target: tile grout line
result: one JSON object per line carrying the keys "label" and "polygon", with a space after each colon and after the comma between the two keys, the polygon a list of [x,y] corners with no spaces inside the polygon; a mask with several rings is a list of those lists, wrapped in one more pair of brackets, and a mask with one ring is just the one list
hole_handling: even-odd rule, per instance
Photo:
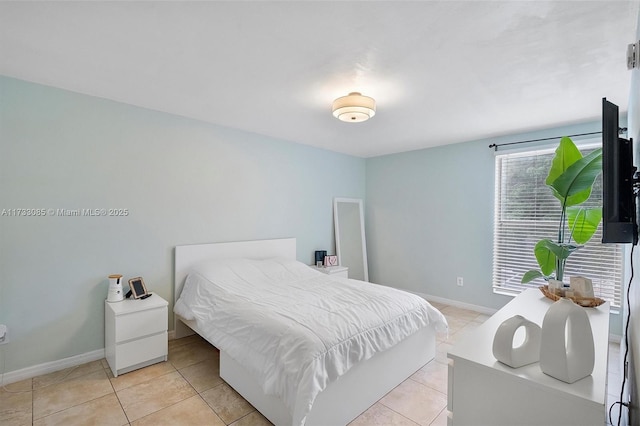
{"label": "tile grout line", "polygon": [[240,417],[232,422],[226,425],[228,426],[232,425],[237,422],[246,417],[256,412],[260,413],[253,406],[254,410]]}
{"label": "tile grout line", "polygon": [[[60,413],[64,411],[72,408],[77,407],[86,403],[94,401],[108,395],[108,394],[101,395],[95,398],[91,399],[69,406],[36,419],[34,413],[34,391],[44,389],[48,387],[62,384],[85,376],[91,374],[98,372],[100,370],[91,371],[84,374],[80,376],[67,380],[68,376],[80,366],[80,365],[73,367],[71,371],[65,375],[63,379],[53,383],[37,388],[32,391],[32,425],[37,420],[44,419],[50,416]],[[106,378],[112,386],[107,374],[105,371]],[[32,380],[32,388],[34,386]],[[104,367],[102,366],[104,373]]]}
{"label": "tile grout line", "polygon": [[[405,419],[417,425],[421,425],[421,423],[413,420],[412,419],[397,411],[385,404],[380,400],[376,402],[379,403],[386,408],[400,416]],[[439,416],[442,411],[443,410],[447,408],[445,404],[445,407],[439,411],[437,415],[429,422],[429,425]],[[372,407],[369,407],[365,412],[369,409]]]}
{"label": "tile grout line", "polygon": [[[223,380],[222,382],[215,385],[210,388],[205,390],[201,393],[202,392],[197,392],[198,395],[223,423],[228,426],[234,422],[240,420],[238,419],[237,419],[230,423],[226,423],[222,418],[220,414],[216,410],[202,395],[202,393],[206,392],[211,390],[222,386],[226,384],[231,389],[235,391],[234,389]],[[244,417],[251,413],[249,413],[244,416],[240,417],[240,418]],[[257,411],[253,405],[254,411]],[[244,399],[241,395],[240,396]]]}
{"label": "tile grout line", "polygon": [[421,382],[416,380],[411,377],[408,377],[407,380],[412,380],[413,382],[423,386],[429,389],[437,392],[447,397],[447,393],[444,393],[440,390]]}
{"label": "tile grout line", "polygon": [[[413,423],[420,424],[416,422],[402,414],[398,412],[392,408],[388,406],[379,400],[377,403],[381,404],[381,405],[398,415],[405,419],[406,419]],[[361,413],[356,419],[359,417],[365,413]],[[370,407],[364,412],[368,411],[371,407]]]}
{"label": "tile grout line", "polygon": [[438,414],[430,423],[429,426],[433,425],[433,424],[440,415],[444,412],[448,410],[448,406],[446,404],[445,406]]}
{"label": "tile grout line", "polygon": [[[129,425],[131,425],[131,421],[129,418],[117,392],[114,387],[113,383],[109,377],[109,371],[105,371],[107,373],[107,377],[112,388],[115,396],[121,409],[127,420]],[[107,369],[103,364],[103,370],[108,370]]]}
{"label": "tile grout line", "polygon": [[[201,392],[195,389],[189,380],[182,374],[181,370],[189,367],[198,363],[191,364],[187,366],[185,366],[181,369],[177,369],[172,362],[172,365],[180,375],[189,385],[194,391],[199,398],[204,402],[220,421],[227,425],[227,423],[221,418],[219,413],[206,401],[202,395],[202,392],[206,392],[222,385],[227,382],[222,381],[222,382],[215,385],[210,388],[206,389]],[[186,346],[185,344],[180,346]],[[234,420],[236,421],[240,419]],[[204,361],[199,361],[202,362]]]}

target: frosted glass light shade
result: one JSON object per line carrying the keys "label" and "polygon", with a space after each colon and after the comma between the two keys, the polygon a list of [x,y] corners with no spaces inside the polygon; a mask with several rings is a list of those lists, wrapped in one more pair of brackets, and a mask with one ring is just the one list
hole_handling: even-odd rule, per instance
{"label": "frosted glass light shade", "polygon": [[362,122],[367,120],[375,115],[376,105],[375,101],[373,98],[365,96],[358,92],[351,92],[349,95],[338,98],[334,101],[332,109],[334,117],[346,122]]}

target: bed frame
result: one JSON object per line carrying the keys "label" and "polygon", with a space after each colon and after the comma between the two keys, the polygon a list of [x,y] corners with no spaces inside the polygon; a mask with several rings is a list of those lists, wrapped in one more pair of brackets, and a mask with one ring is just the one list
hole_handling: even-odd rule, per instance
{"label": "bed frame", "polygon": [[[434,358],[436,342],[434,327],[427,327],[388,350],[378,353],[371,358],[356,365],[336,381],[331,383],[318,395],[304,425],[345,425],[351,421],[428,362]],[[188,273],[193,266],[203,260],[218,258],[235,258],[240,257],[258,259],[280,256],[296,260],[296,238],[283,239],[176,246],[175,257],[175,283],[174,302],[178,299]],[[265,395],[256,379],[222,350],[220,356],[220,376],[269,420],[276,425],[292,425],[293,419],[283,401],[273,395]],[[195,322],[186,320],[175,315],[175,337],[180,338],[195,333],[201,334]],[[217,342],[209,342],[215,346]]]}

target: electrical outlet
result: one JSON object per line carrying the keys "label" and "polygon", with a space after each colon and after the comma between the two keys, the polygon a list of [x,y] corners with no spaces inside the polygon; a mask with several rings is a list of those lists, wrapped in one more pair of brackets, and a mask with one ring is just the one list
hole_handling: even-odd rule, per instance
{"label": "electrical outlet", "polygon": [[463,284],[463,277],[457,277],[457,282],[456,280],[457,286],[461,286],[462,288]]}
{"label": "electrical outlet", "polygon": [[0,324],[0,345],[8,343],[8,329],[6,325],[4,325]]}

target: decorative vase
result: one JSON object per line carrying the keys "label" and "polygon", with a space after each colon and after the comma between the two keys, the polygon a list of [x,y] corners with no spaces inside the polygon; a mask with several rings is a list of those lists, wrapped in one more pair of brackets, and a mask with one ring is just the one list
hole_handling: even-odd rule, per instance
{"label": "decorative vase", "polygon": [[549,279],[548,282],[548,288],[550,293],[560,296],[564,296],[564,285],[562,281],[557,280],[553,279]]}
{"label": "decorative vase", "polygon": [[592,282],[590,279],[584,277],[576,276],[572,276],[570,279],[570,287],[576,297],[589,298],[594,298],[594,294]]}
{"label": "decorative vase", "polygon": [[124,295],[122,285],[122,275],[118,274],[113,274],[108,277],[109,281],[109,285],[107,298],[107,302],[119,302],[124,300]]}
{"label": "decorative vase", "polygon": [[592,331],[589,319],[585,309],[577,305],[568,299],[564,298],[552,304],[545,315],[542,325],[540,355],[540,368],[546,374],[567,383],[572,383],[590,375],[593,371],[595,360],[595,351]]}
{"label": "decorative vase", "polygon": [[[493,344],[493,353],[498,361],[513,368],[518,368],[538,361],[540,355],[541,333],[541,328],[536,324],[519,315],[516,315],[504,321],[498,328],[494,337]],[[514,336],[517,330],[523,326],[526,334],[524,342],[518,347],[513,347]]]}

